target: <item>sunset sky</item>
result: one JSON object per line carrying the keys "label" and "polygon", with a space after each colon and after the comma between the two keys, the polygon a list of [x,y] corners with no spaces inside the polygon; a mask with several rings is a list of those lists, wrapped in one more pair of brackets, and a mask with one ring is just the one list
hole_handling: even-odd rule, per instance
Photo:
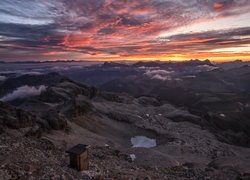
{"label": "sunset sky", "polygon": [[68,59],[81,60],[176,60],[201,59],[210,59],[216,61],[225,61],[239,59],[246,60],[250,60],[250,0],[0,0],[0,60],[4,61],[49,60],[64,60]]}

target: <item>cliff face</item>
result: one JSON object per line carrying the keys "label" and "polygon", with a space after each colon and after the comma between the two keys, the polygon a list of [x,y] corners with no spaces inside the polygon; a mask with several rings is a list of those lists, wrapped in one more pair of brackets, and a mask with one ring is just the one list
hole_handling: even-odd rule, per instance
{"label": "cliff face", "polygon": [[[26,86],[28,91],[30,87],[32,88],[41,85],[46,87],[46,90],[40,92],[40,94],[27,97],[28,98],[24,97],[15,95],[16,98],[12,100],[8,103],[0,102],[0,117],[2,129],[4,129],[4,127],[17,129],[38,126],[41,131],[47,131],[52,129],[59,130],[67,130],[67,117],[83,116],[86,112],[91,110],[91,106],[90,99],[96,96],[98,92],[95,88],[76,83],[55,73],[52,73],[47,75],[26,75],[19,77],[11,78],[6,82],[1,85],[0,88],[6,92],[2,97],[7,94],[10,94],[16,90],[13,86],[9,86],[7,85],[17,81],[20,86]],[[28,85],[24,82],[29,82]],[[12,106],[15,105],[16,107]]]}
{"label": "cliff face", "polygon": [[38,125],[40,120],[36,116],[31,113],[25,111],[21,109],[16,108],[6,103],[0,102],[0,120],[1,132],[2,132],[6,129],[4,128],[18,129],[30,127],[30,128],[34,127]]}

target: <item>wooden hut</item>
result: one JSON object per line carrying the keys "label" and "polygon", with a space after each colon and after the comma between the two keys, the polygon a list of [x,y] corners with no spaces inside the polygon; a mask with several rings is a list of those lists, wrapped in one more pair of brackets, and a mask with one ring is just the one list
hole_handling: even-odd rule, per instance
{"label": "wooden hut", "polygon": [[68,154],[69,152],[70,160],[70,166],[73,168],[78,170],[79,171],[88,170],[89,168],[89,161],[88,150],[88,146],[83,144],[79,144],[66,151]]}

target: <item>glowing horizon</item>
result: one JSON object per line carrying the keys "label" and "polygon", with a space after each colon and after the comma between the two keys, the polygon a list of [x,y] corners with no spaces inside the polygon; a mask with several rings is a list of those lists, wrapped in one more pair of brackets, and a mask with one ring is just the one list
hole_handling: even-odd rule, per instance
{"label": "glowing horizon", "polygon": [[250,1],[246,0],[156,0],[76,0],[72,1],[58,0],[53,1],[48,0],[40,1],[27,0],[23,1],[13,0],[2,0],[0,3],[0,61],[28,61],[67,60],[71,59],[78,60],[90,60],[112,61],[129,60],[133,61],[143,60],[180,61],[192,59],[207,59],[220,62],[237,60],[250,61]]}

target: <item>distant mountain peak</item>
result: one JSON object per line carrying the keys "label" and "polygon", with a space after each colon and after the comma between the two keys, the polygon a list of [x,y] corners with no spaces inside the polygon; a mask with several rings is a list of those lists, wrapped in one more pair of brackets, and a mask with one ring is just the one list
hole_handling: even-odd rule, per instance
{"label": "distant mountain peak", "polygon": [[128,65],[123,63],[115,62],[104,62],[102,66],[103,67],[127,67]]}

